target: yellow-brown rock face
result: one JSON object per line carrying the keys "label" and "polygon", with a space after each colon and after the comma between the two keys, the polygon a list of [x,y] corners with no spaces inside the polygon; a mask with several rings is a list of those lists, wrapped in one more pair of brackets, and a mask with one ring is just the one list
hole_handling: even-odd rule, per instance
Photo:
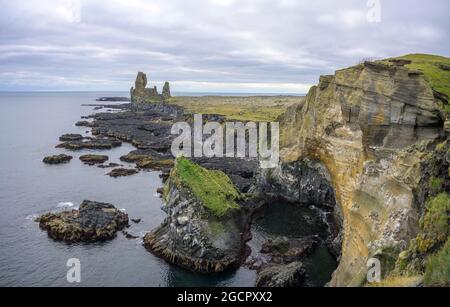
{"label": "yellow-brown rock face", "polygon": [[365,282],[367,259],[388,247],[404,248],[417,231],[419,209],[423,199],[422,184],[430,175],[423,171],[429,152],[426,145],[443,136],[444,116],[442,112],[442,102],[436,99],[431,88],[420,73],[411,71],[399,65],[386,65],[374,63],[366,63],[348,69],[337,71],[335,75],[321,77],[319,85],[311,89],[304,103],[293,106],[281,118],[281,155],[284,163],[293,162],[305,157],[322,162],[328,169],[336,195],[336,199],[342,210],[344,233],[341,262],[332,279],[330,286],[359,286]]}

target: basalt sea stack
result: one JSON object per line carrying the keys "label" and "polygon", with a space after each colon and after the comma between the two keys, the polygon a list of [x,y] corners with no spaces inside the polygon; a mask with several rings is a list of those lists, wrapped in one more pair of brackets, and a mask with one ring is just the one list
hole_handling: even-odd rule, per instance
{"label": "basalt sea stack", "polygon": [[240,193],[230,180],[223,172],[205,169],[185,158],[179,158],[164,187],[164,210],[168,215],[164,223],[144,237],[144,245],[156,255],[161,257],[170,263],[175,264],[192,271],[203,273],[212,273],[238,267],[242,259],[244,244],[243,240],[244,226],[244,216],[243,211],[239,204],[241,197]]}

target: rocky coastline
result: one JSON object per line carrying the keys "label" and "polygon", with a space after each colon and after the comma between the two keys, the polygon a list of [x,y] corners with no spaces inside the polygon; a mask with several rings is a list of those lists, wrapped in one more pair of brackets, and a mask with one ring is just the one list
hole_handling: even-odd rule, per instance
{"label": "rocky coastline", "polygon": [[[169,151],[174,137],[170,132],[173,122],[192,120],[192,114],[180,106],[171,104],[170,87],[166,84],[161,95],[156,88],[148,89],[146,75],[140,72],[131,93],[133,103],[107,107],[121,112],[100,112],[87,117],[76,125],[90,127],[94,137],[86,138],[71,134],[62,135],[58,148],[74,151],[82,149],[108,150],[127,142],[137,148],[119,159],[125,163],[135,163],[135,168],[113,168],[109,174],[114,177],[134,174],[142,170],[160,171],[164,182],[161,192],[167,217],[163,223],[144,237],[144,248],[170,263],[198,273],[211,274],[237,268],[244,264],[258,272],[256,286],[302,286],[306,275],[304,259],[323,243],[339,264],[328,286],[365,286],[366,266],[368,258],[377,257],[390,264],[384,276],[387,280],[411,274],[421,277],[426,274],[426,259],[436,252],[444,250],[450,234],[448,222],[450,184],[448,128],[449,116],[444,106],[448,106],[448,97],[435,89],[426,73],[409,67],[413,62],[408,58],[363,63],[320,78],[319,84],[311,88],[306,98],[293,105],[279,117],[281,132],[281,164],[275,169],[259,169],[257,159],[213,158],[174,159]],[[246,243],[251,239],[250,227],[255,216],[275,198],[314,209],[326,229],[314,235],[291,239],[279,237],[265,241],[260,251],[264,259],[252,259]],[[421,221],[435,210],[433,206],[440,206],[441,218],[447,218],[447,228],[439,229],[439,240],[431,240],[425,232],[428,226]],[[41,217],[42,228],[48,230],[52,237],[65,239],[67,235],[49,226],[51,221],[72,221],[80,212],[74,212],[59,216]],[[83,233],[74,237],[93,239]],[[226,121],[224,116],[212,114],[211,116]],[[87,158],[88,163],[97,163]]]}

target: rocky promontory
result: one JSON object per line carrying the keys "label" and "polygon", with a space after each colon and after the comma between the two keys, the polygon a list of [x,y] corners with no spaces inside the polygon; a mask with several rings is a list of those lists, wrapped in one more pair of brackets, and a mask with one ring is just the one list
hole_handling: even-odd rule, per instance
{"label": "rocky promontory", "polygon": [[245,215],[239,203],[242,197],[240,193],[227,176],[222,171],[207,170],[185,158],[179,158],[164,187],[164,204],[163,209],[168,215],[164,223],[144,237],[144,244],[151,252],[167,261],[192,271],[203,273],[210,273],[221,272],[229,268],[237,268],[241,263],[244,249]]}
{"label": "rocky promontory", "polygon": [[59,213],[49,213],[41,216],[37,220],[41,229],[46,230],[51,238],[71,243],[78,242],[91,242],[111,239],[116,236],[116,232],[123,229],[128,226],[128,215],[117,209],[111,204],[88,201],[84,201],[80,206],[78,210],[67,211]]}

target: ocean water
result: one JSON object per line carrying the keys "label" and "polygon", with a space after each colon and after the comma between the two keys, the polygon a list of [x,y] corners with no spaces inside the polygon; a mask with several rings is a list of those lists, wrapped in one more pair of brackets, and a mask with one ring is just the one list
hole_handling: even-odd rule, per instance
{"label": "ocean water", "polygon": [[[59,286],[63,287],[84,286],[240,286],[253,286],[256,278],[255,272],[245,268],[226,273],[207,276],[192,273],[168,264],[145,250],[140,239],[127,240],[120,232],[114,240],[93,244],[67,244],[51,240],[34,220],[37,216],[47,212],[74,209],[84,200],[108,202],[127,212],[130,218],[142,218],[141,224],[132,224],[128,232],[141,236],[159,225],[166,216],[160,208],[162,204],[156,190],[163,185],[158,172],[142,172],[134,176],[114,179],[105,175],[109,170],[83,165],[78,159],[80,155],[92,152],[108,154],[111,161],[126,165],[118,158],[134,149],[129,143],[108,151],[88,151],[72,152],[56,148],[59,136],[65,133],[78,133],[89,136],[89,129],[73,125],[82,117],[95,112],[92,107],[81,105],[95,103],[96,97],[113,96],[126,96],[128,93],[106,92],[62,92],[58,93],[0,93],[0,249],[0,286]],[[279,226],[288,224],[290,233],[299,224],[298,220],[286,223],[286,219],[292,216],[292,211],[276,210],[268,216],[268,223],[253,227],[254,237],[253,246],[268,234],[278,234],[283,231]],[[322,285],[328,280],[335,264],[325,249],[318,249],[308,262],[311,285]],[[81,265],[81,283],[69,284],[66,277],[68,270],[67,261],[72,258],[79,258]],[[68,164],[50,166],[42,163],[43,156],[62,153],[70,154],[75,158]],[[308,229],[299,227],[300,234],[307,234]]]}
{"label": "ocean water", "polygon": [[[92,114],[92,107],[83,107],[82,104],[95,103],[95,98],[103,96],[122,96],[128,93],[0,93],[0,134],[0,286],[253,286],[256,273],[244,268],[234,272],[212,276],[201,276],[169,265],[154,256],[143,248],[141,239],[128,240],[120,232],[115,240],[96,244],[76,244],[70,245],[49,239],[34,221],[35,216],[51,211],[77,207],[84,199],[113,203],[117,208],[124,208],[131,218],[143,218],[142,222],[129,228],[130,233],[142,235],[161,223],[166,215],[160,210],[161,202],[155,190],[163,185],[157,172],[142,172],[134,176],[115,179],[105,175],[109,170],[84,165],[78,160],[79,156],[90,151],[71,152],[54,148],[58,143],[59,136],[65,133],[77,133],[86,134],[87,129],[73,126],[82,116]],[[81,284],[68,284],[66,277],[69,268],[65,266],[69,258],[78,258],[81,263]],[[69,164],[49,166],[42,163],[43,156],[61,153],[71,154],[74,158]],[[124,144],[123,146],[106,152],[112,162],[120,162],[119,157],[134,149],[131,145]]]}

